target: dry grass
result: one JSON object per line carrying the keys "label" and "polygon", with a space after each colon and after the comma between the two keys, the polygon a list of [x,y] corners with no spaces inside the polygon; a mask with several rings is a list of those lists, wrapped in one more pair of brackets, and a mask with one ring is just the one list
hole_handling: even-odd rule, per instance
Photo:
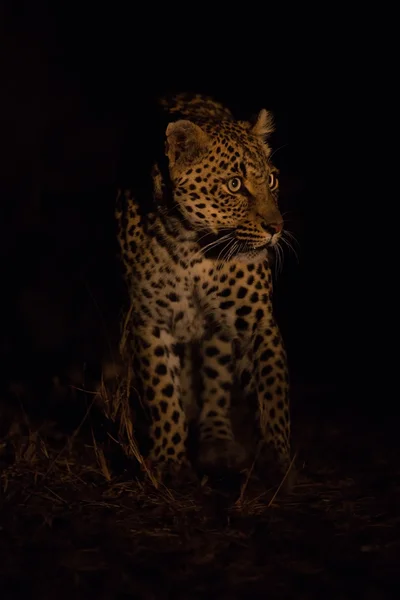
{"label": "dry grass", "polygon": [[[223,598],[258,597],[289,598],[390,598],[397,581],[400,550],[400,473],[396,446],[387,432],[366,432],[338,422],[329,426],[297,423],[297,435],[299,479],[292,495],[284,498],[275,490],[268,490],[250,473],[240,489],[212,490],[206,482],[183,481],[180,489],[167,489],[153,478],[139,452],[133,435],[128,404],[123,386],[119,385],[116,393],[94,396],[84,420],[67,439],[50,439],[43,426],[33,428],[26,416],[20,414],[3,442],[3,468],[0,481],[1,519],[0,527],[1,579],[2,599],[15,597],[123,599],[130,598],[200,598],[212,596]],[[98,441],[94,427],[87,427],[91,405],[99,402],[110,420],[120,427],[110,444]],[[110,449],[114,445],[131,458],[128,463],[114,467]]]}

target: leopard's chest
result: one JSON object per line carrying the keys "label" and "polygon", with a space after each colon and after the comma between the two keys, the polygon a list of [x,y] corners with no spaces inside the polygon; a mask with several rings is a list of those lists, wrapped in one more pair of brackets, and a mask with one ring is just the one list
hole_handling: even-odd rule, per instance
{"label": "leopard's chest", "polygon": [[179,301],[172,308],[171,321],[172,319],[172,332],[178,343],[186,343],[199,340],[204,336],[206,326],[205,321],[205,314],[198,302],[196,296],[192,293],[187,292],[186,294],[182,294]]}

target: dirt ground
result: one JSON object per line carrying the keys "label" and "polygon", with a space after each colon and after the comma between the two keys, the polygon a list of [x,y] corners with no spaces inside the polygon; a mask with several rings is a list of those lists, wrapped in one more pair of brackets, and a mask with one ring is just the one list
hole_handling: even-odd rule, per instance
{"label": "dirt ground", "polygon": [[265,598],[378,599],[399,597],[398,577],[400,561],[400,473],[395,423],[379,423],[367,418],[358,423],[343,416],[329,417],[303,415],[295,420],[294,434],[299,474],[293,493],[285,498],[263,487],[262,482],[250,481],[238,490],[212,490],[208,482],[183,484],[179,490],[155,488],[145,475],[135,478],[126,466],[114,472],[106,453],[91,437],[82,432],[67,440],[49,441],[41,431],[9,434],[3,444],[0,501],[0,577],[1,597],[5,600],[14,598],[122,600],[126,599]]}

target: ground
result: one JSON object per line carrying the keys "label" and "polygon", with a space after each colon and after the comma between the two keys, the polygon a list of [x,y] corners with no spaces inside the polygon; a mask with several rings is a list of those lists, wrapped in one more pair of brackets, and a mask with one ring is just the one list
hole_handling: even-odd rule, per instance
{"label": "ground", "polygon": [[[206,481],[200,486],[189,484],[178,490],[158,489],[144,476],[132,480],[125,467],[115,475],[100,445],[81,428],[67,441],[45,441],[43,435],[31,433],[17,441],[15,433],[12,439],[13,453],[8,452],[2,463],[0,507],[0,575],[2,598],[85,599],[221,598],[263,597],[280,598],[361,598],[376,599],[396,597],[400,548],[400,473],[395,426],[369,418],[353,421],[346,413],[324,416],[310,406],[307,411],[294,415],[294,432],[299,479],[292,495],[283,498],[256,482],[244,487],[239,495],[231,490],[212,491]],[[322,392],[314,406],[322,406],[325,399]]]}

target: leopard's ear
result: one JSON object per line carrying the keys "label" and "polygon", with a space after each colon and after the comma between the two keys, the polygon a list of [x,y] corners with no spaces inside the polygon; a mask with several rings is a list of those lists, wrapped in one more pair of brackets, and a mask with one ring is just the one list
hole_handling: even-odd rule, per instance
{"label": "leopard's ear", "polygon": [[188,120],[180,120],[168,124],[166,131],[166,147],[165,152],[168,157],[170,168],[174,166],[178,163],[184,165],[191,164],[200,158],[207,148],[209,141],[208,135],[197,125]]}
{"label": "leopard's ear", "polygon": [[268,137],[275,131],[273,115],[268,111],[266,109],[262,109],[259,113],[256,121],[252,128],[252,134],[263,137],[263,141],[267,141]]}

